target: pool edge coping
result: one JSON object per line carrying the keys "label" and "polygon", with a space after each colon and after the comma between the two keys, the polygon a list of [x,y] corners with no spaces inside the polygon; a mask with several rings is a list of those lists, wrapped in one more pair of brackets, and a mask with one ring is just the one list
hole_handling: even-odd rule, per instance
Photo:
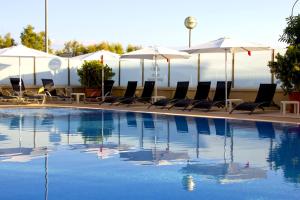
{"label": "pool edge coping", "polygon": [[198,112],[197,114],[193,113],[187,113],[179,112],[181,113],[167,112],[162,112],[162,110],[155,110],[149,111],[151,110],[131,109],[127,109],[123,107],[120,106],[116,107],[101,107],[94,105],[91,104],[90,106],[82,105],[68,105],[42,104],[44,105],[38,104],[32,104],[30,105],[12,105],[0,106],[0,109],[19,108],[73,108],[80,109],[103,110],[107,110],[123,112],[145,113],[154,114],[166,115],[173,116],[199,117],[214,118],[221,118],[233,120],[257,121],[271,122],[276,123],[280,123],[293,124],[300,125],[300,119],[299,117],[299,122],[292,120],[298,120],[298,118],[290,118],[278,116],[259,116],[259,118],[252,118],[256,116],[255,115],[255,114],[248,116],[249,115],[244,113],[242,114],[230,114],[232,116],[226,116],[229,115],[228,113],[218,113],[214,112],[214,113],[207,114],[203,112]]}

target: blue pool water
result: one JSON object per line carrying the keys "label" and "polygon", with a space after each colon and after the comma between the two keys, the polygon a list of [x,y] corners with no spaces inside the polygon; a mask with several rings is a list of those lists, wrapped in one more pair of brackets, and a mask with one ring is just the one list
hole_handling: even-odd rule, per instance
{"label": "blue pool water", "polygon": [[249,200],[260,199],[300,199],[300,126],[296,124],[285,124],[262,122],[251,122],[234,120],[199,118],[96,110],[62,109],[0,109],[0,199],[6,200],[33,199],[65,200],[90,199],[216,199],[245,199]]}

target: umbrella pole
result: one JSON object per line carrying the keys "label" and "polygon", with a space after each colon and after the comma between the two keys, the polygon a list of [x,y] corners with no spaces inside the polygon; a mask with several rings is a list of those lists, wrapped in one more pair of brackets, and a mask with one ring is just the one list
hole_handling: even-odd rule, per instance
{"label": "umbrella pole", "polygon": [[21,70],[21,58],[19,55],[19,100],[21,100],[22,94],[21,95],[22,91],[22,85]]}
{"label": "umbrella pole", "polygon": [[121,61],[119,58],[118,67],[118,76],[119,74],[118,80],[118,84],[120,87],[121,83]]}
{"label": "umbrella pole", "polygon": [[101,118],[102,119],[101,122],[101,128],[102,126],[101,133],[102,141],[102,145],[103,147],[104,133],[104,110],[102,110],[101,115],[102,115]]}
{"label": "umbrella pole", "polygon": [[227,112],[227,102],[228,104],[227,99],[227,84],[228,86],[227,79],[227,53],[228,49],[225,49],[225,109]]}
{"label": "umbrella pole", "polygon": [[104,101],[104,94],[105,96],[104,91],[104,63],[101,64],[103,64],[102,69],[102,79],[101,77],[102,81],[101,85],[102,91],[101,90],[102,95],[102,101]]}

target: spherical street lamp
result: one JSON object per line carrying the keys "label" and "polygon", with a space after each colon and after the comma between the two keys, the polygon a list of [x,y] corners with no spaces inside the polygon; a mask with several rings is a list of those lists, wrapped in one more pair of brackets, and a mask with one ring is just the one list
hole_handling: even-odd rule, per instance
{"label": "spherical street lamp", "polygon": [[296,5],[299,0],[296,0],[294,4],[293,5],[291,15],[291,17],[293,17],[293,13],[295,5]]}
{"label": "spherical street lamp", "polygon": [[191,47],[191,30],[197,26],[197,22],[196,18],[195,18],[191,16],[190,16],[186,18],[185,19],[184,24],[187,29],[189,29],[189,47]]}

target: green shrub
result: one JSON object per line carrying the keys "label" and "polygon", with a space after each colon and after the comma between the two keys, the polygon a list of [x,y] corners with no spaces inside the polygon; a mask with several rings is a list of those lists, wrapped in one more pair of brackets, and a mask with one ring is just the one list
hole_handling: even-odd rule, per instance
{"label": "green shrub", "polygon": [[104,66],[104,80],[107,80],[112,78],[115,74],[112,70],[108,65],[104,65],[97,60],[92,60],[94,61],[84,61],[80,69],[77,70],[77,73],[80,79],[79,80],[82,86],[86,88],[97,88],[101,87],[102,79],[102,69]]}
{"label": "green shrub", "polygon": [[275,77],[281,81],[281,86],[285,93],[288,94],[295,91],[300,93],[300,15],[296,16],[292,16],[287,19],[287,27],[284,29],[283,34],[279,40],[288,43],[289,45],[285,54],[284,55],[276,54],[276,61],[270,61],[269,66],[271,71],[275,76]]}
{"label": "green shrub", "polygon": [[271,70],[271,71],[275,76],[275,77],[281,81],[281,86],[285,93],[290,93],[294,91],[300,92],[300,46],[298,45],[296,46],[289,46],[285,54],[285,55],[276,54],[278,55],[276,57],[277,61],[275,62],[269,62],[269,66]]}

